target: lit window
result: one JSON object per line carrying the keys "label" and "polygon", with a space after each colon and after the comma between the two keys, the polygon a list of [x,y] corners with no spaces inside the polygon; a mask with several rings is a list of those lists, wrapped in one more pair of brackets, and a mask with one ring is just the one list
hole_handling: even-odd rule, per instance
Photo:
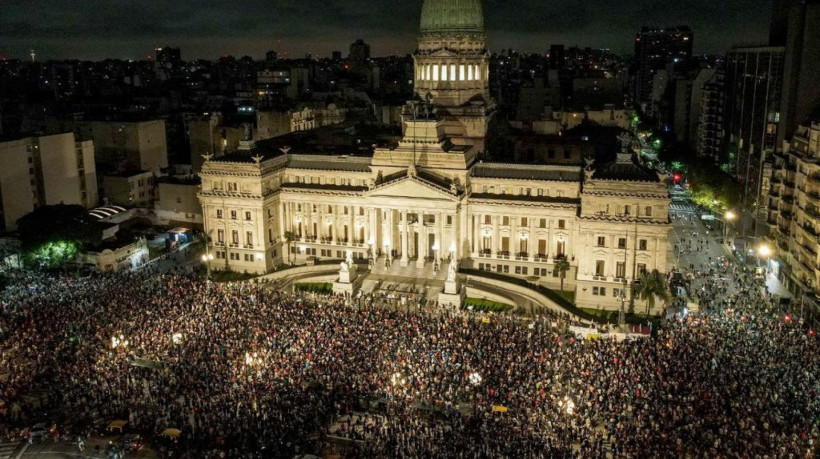
{"label": "lit window", "polygon": [[474,80],[473,71],[473,67],[472,65],[468,65],[467,68],[467,73],[468,81],[470,81]]}
{"label": "lit window", "polygon": [[461,81],[465,81],[465,65],[461,64],[459,68],[459,80]]}
{"label": "lit window", "polygon": [[447,81],[448,77],[448,67],[445,63],[445,65],[441,65],[441,81]]}
{"label": "lit window", "polygon": [[450,81],[456,81],[456,66],[455,64],[451,64],[450,67]]}
{"label": "lit window", "polygon": [[434,81],[438,81],[439,79],[439,66],[437,65],[432,66],[433,72],[432,80]]}

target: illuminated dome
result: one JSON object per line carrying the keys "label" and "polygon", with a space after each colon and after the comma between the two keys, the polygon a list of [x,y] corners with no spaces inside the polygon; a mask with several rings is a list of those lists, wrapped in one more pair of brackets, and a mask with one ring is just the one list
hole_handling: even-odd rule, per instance
{"label": "illuminated dome", "polygon": [[425,0],[422,9],[420,28],[421,34],[433,33],[437,34],[458,33],[484,33],[484,21],[481,0]]}

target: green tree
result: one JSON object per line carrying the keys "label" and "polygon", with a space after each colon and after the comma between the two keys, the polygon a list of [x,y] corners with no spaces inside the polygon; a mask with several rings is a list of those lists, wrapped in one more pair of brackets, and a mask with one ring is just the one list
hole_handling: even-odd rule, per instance
{"label": "green tree", "polygon": [[74,259],[78,253],[88,246],[95,246],[101,242],[103,226],[97,220],[90,216],[84,207],[77,205],[55,205],[40,207],[19,219],[17,223],[23,251],[27,254],[29,259],[49,268],[57,268]]}
{"label": "green tree", "polygon": [[288,258],[288,264],[292,263],[291,262],[291,246],[292,242],[296,240],[297,238],[296,234],[291,231],[286,231],[284,234],[284,238],[286,242],[287,246]]}
{"label": "green tree", "polygon": [[638,297],[646,301],[646,315],[649,315],[649,311],[654,308],[656,296],[667,302],[670,297],[668,284],[666,278],[657,270],[653,270],[652,272],[642,275],[633,287],[633,298]]}
{"label": "green tree", "polygon": [[560,279],[561,285],[560,289],[564,292],[564,281],[566,274],[570,268],[570,263],[564,258],[560,258],[556,261],[554,269],[558,271]]}

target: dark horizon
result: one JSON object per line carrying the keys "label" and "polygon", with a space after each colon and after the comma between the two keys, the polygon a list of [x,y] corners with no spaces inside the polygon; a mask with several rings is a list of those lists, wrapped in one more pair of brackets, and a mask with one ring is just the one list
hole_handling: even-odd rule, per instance
{"label": "dark horizon", "polygon": [[[158,0],[127,0],[116,5],[95,0],[79,4],[70,4],[53,0],[10,0],[0,20],[0,57],[29,59],[29,49],[34,49],[39,60],[79,59],[83,60],[122,59],[144,59],[160,46],[180,47],[185,61],[201,58],[212,60],[224,55],[262,57],[268,50],[275,50],[287,58],[303,57],[307,52],[320,57],[339,50],[347,57],[348,45],[360,37],[372,46],[372,56],[402,55],[414,51],[422,0],[397,4],[387,0],[373,0],[366,2],[304,0],[294,4],[280,0],[271,1],[251,0],[238,8],[235,2],[216,0],[204,8],[191,0],[179,0],[169,3]],[[631,53],[635,33],[644,25],[690,25],[694,31],[695,54],[724,52],[735,43],[766,43],[769,29],[770,0],[695,0],[667,3],[651,0],[636,0],[627,5],[605,0],[587,0],[581,5],[561,0],[545,0],[541,2],[484,0],[489,49],[495,52],[511,48],[524,52],[545,53],[550,44],[610,49],[619,54]]]}

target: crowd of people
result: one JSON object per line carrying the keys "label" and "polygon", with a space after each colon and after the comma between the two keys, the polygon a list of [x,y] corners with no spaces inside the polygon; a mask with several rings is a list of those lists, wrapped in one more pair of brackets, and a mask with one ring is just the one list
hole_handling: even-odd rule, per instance
{"label": "crowd of people", "polygon": [[[157,433],[171,427],[184,431],[177,449],[193,452],[195,457],[284,457],[317,452],[339,436],[356,440],[346,454],[350,457],[685,457],[813,457],[817,450],[820,409],[820,355],[817,339],[798,325],[750,304],[741,314],[715,308],[713,315],[664,322],[650,338],[633,340],[577,339],[554,317],[524,318],[499,314],[487,320],[469,312],[438,313],[387,308],[376,298],[351,307],[343,298],[269,289],[263,282],[211,283],[188,273],[161,274],[148,270],[137,273],[98,274],[87,277],[28,275],[0,294],[0,426],[29,425],[43,414],[24,397],[34,391],[48,390],[51,413],[63,413],[57,424],[80,434],[114,419],[125,419],[134,430]],[[359,426],[343,423],[353,412],[362,412]],[[725,301],[712,297],[704,293],[703,301]],[[703,292],[720,290],[718,283]]]}

